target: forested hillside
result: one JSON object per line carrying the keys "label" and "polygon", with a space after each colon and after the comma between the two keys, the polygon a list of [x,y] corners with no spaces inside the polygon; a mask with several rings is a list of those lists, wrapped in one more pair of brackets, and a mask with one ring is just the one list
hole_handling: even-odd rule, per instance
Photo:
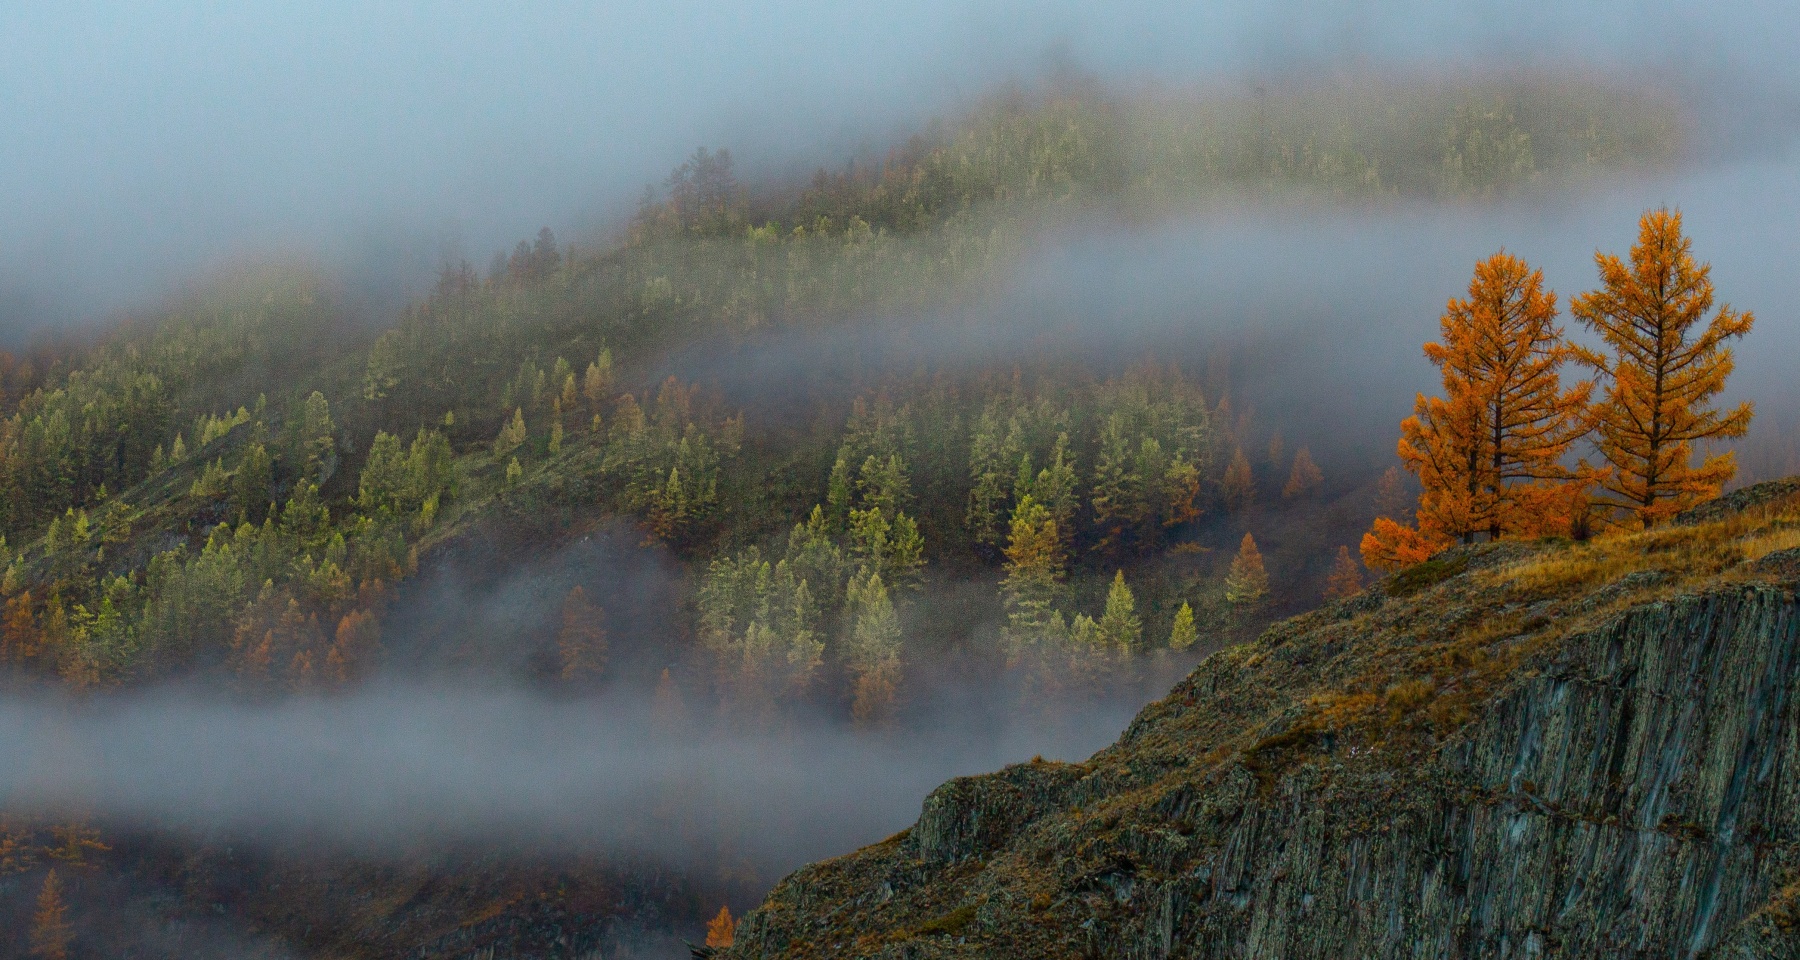
{"label": "forested hillside", "polygon": [[[341,321],[330,291],[308,277],[271,271],[221,282],[169,313],[102,334],[96,344],[5,361],[10,414],[0,435],[8,662],[76,684],[120,684],[220,666],[275,682],[341,681],[376,665],[382,596],[436,547],[500,514],[626,517],[692,562],[697,582],[694,635],[723,657],[780,648],[803,675],[827,647],[860,648],[858,677],[900,654],[900,639],[848,643],[859,605],[905,603],[936,568],[1003,571],[1011,523],[1056,523],[1049,581],[1073,567],[1076,594],[1091,602],[1118,569],[1146,564],[1147,634],[1114,638],[1118,651],[1163,646],[1177,600],[1200,605],[1203,624],[1228,616],[1206,583],[1221,565],[1193,553],[1195,528],[1257,500],[1338,495],[1303,450],[1289,451],[1231,406],[1231,386],[1194,369],[1019,359],[990,370],[869,370],[819,409],[750,421],[706,383],[654,377],[659,356],[687,344],[728,357],[768,329],[814,329],[857,314],[928,308],[971,296],[1051,220],[1111,210],[1134,216],[1223,193],[1467,197],[1671,159],[1678,118],[1666,104],[1581,85],[1536,82],[1432,86],[1397,97],[1323,89],[1260,91],[1250,98],[1116,100],[1092,91],[1010,95],[798,189],[736,181],[729,152],[699,150],[646,202],[624,240],[593,253],[562,250],[547,230],[480,275],[464,264],[447,267],[435,292],[376,337]],[[1310,566],[1275,587],[1281,597],[1318,587]]]}
{"label": "forested hillside", "polygon": [[[421,576],[474,555],[494,573],[596,534],[627,536],[680,571],[673,601],[650,622],[608,631],[604,579],[561,591],[550,630],[502,640],[521,649],[458,666],[572,694],[640,684],[693,719],[780,729],[804,711],[859,726],[903,728],[945,668],[991,678],[1046,716],[1160,677],[1283,616],[1363,589],[1357,546],[1378,516],[1418,525],[1433,549],[1482,526],[1443,528],[1387,446],[1356,462],[1322,463],[1244,401],[1230,361],[1204,342],[1090,353],[1027,342],[977,358],[863,359],[814,370],[769,348],[885,326],[981,300],[1042,236],[1079,223],[1144,223],[1223,203],[1478,204],[1521,191],[1576,191],[1602,177],[1679,162],[1685,121],[1672,101],[1572,78],[1275,85],[1248,92],[1117,94],[1082,84],[994,97],[875,156],[834,161],[809,179],[740,181],[728,150],[694,152],[605,243],[564,245],[547,229],[486,268],[448,263],[434,290],[389,324],[354,323],[328,282],[273,268],[221,280],[160,314],[0,357],[1,662],[19,687],[123,691],[173,680],[259,699],[335,690],[444,665],[425,639],[395,652]],[[18,849],[0,872],[74,862],[40,840],[55,816],[0,830]],[[766,392],[726,372],[763,370]]]}

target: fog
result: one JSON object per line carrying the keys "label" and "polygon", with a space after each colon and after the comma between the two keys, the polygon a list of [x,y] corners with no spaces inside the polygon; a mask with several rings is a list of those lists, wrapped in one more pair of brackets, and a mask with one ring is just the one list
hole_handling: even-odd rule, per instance
{"label": "fog", "polygon": [[1593,339],[1566,311],[1570,298],[1598,286],[1594,252],[1627,255],[1643,210],[1663,206],[1680,208],[1697,258],[1711,263],[1720,301],[1756,313],[1758,325],[1742,346],[1724,402],[1755,400],[1763,426],[1750,440],[1800,424],[1800,391],[1792,386],[1792,358],[1800,354],[1800,287],[1792,267],[1800,248],[1800,157],[1790,149],[1781,154],[1716,164],[1681,175],[1623,181],[1597,193],[1539,195],[1480,209],[1419,205],[1397,210],[1288,211],[1224,214],[1178,223],[1150,232],[1084,231],[1030,262],[992,312],[999,325],[975,324],[997,345],[1008,328],[1027,331],[1034,345],[1060,341],[1100,353],[1115,349],[1130,358],[1153,348],[1159,358],[1224,349],[1234,359],[1234,389],[1294,442],[1313,444],[1314,454],[1361,462],[1390,450],[1400,419],[1410,413],[1415,392],[1436,390],[1437,372],[1421,356],[1419,344],[1439,337],[1438,322],[1447,298],[1464,295],[1474,263],[1503,248],[1542,269],[1563,310],[1566,329],[1577,340]]}
{"label": "fog", "polygon": [[[1399,420],[1411,413],[1415,393],[1437,390],[1437,371],[1424,361],[1419,344],[1436,338],[1446,299],[1464,296],[1474,263],[1503,248],[1543,270],[1571,338],[1593,339],[1566,311],[1570,298],[1598,286],[1595,252],[1627,255],[1643,210],[1666,205],[1680,209],[1697,258],[1712,264],[1719,301],[1755,313],[1758,325],[1741,347],[1723,403],[1752,399],[1759,406],[1746,454],[1791,436],[1800,424],[1800,391],[1792,386],[1791,361],[1800,351],[1800,288],[1792,267],[1800,248],[1800,154],[1792,150],[1727,160],[1672,174],[1622,179],[1601,190],[1554,189],[1481,206],[1411,203],[1361,208],[1236,206],[1206,211],[1149,228],[1096,218],[1041,240],[992,293],[969,306],[942,313],[880,315],[825,330],[802,329],[725,352],[712,343],[684,347],[645,381],[670,373],[720,387],[731,402],[776,419],[805,399],[866,388],[871,374],[1001,367],[1032,358],[1076,357],[1105,369],[1143,361],[1177,362],[1192,373],[1225,375],[1214,387],[1253,407],[1265,429],[1275,428],[1332,467],[1388,466]],[[1767,465],[1747,454],[1747,472],[1800,469],[1786,459]]]}
{"label": "fog", "polygon": [[[1204,363],[1223,356],[1234,396],[1334,470],[1387,462],[1399,420],[1435,376],[1418,352],[1477,260],[1503,247],[1542,268],[1562,303],[1594,285],[1594,250],[1625,254],[1644,208],[1676,205],[1724,300],[1758,315],[1726,397],[1760,404],[1747,450],[1791,450],[1800,410],[1790,368],[1800,346],[1800,156],[1795,149],[1800,14],[1792,4],[1299,2],[1260,4],[1072,3],[761,4],[699,0],[664,5],[411,3],[74,4],[19,0],[0,10],[0,343],[141,308],[240,260],[295,256],[318,264],[379,320],[424,288],[447,257],[477,261],[546,225],[582,245],[604,242],[644,191],[699,144],[731,147],[746,179],[797,174],[878,148],[1002,85],[1079,68],[1111,84],[1253,83],[1268,75],[1569,68],[1668,81],[1694,105],[1698,142],[1682,169],[1586,189],[1560,188],[1490,204],[1211,208],[1149,226],[1094,219],[1041,238],[990,298],[948,314],[866,317],[833,330],[665,357],[665,370],[720,386],[734,402],[775,412],[832,379],[793,373],[1005,363],[1031,352]],[[735,857],[765,877],[878,839],[912,822],[927,791],[947,778],[1033,757],[1080,759],[1113,739],[1139,705],[1139,690],[1050,726],[980,691],[927,675],[905,726],[883,734],[807,716],[773,731],[719,730],[699,703],[682,722],[655,713],[650,695],[677,595],[668,558],[597,549],[593,556],[522,564],[476,589],[455,569],[404,586],[387,636],[398,674],[351,694],[253,703],[182,687],[78,700],[8,693],[0,703],[0,809],[69,811],[189,834],[389,853],[463,841],[515,850],[617,852],[696,868]],[[526,670],[519,612],[542,634],[556,598],[585,576],[617,587],[605,601],[620,683],[595,697],[569,698],[441,667],[459,657]],[[1745,457],[1748,476],[1800,466],[1774,454]]]}
{"label": "fog", "polygon": [[345,2],[206,4],[175,0],[120,4],[18,0],[0,12],[0,337],[137,307],[240,259],[295,255],[319,263],[380,310],[419,290],[447,254],[476,261],[547,224],[566,236],[598,236],[697,144],[731,146],[751,175],[834,164],[1013,79],[1027,82],[1071,65],[1117,83],[1188,81],[1349,68],[1623,68],[1679,80],[1711,97],[1713,117],[1734,116],[1732,140],[1784,139],[1768,128],[1791,122],[1794,9],[1781,3],[1568,5],[1288,2],[1278,4],[1052,3],[768,4],[707,0],[658,5]]}
{"label": "fog", "polygon": [[398,853],[456,842],[498,843],[517,852],[614,852],[695,869],[746,862],[768,881],[801,864],[880,839],[912,823],[925,794],[944,779],[1034,757],[1080,759],[1115,738],[1137,706],[1123,702],[1053,726],[1029,711],[1009,720],[940,709],[929,724],[890,733],[855,731],[826,723],[796,725],[782,732],[730,731],[658,718],[648,700],[623,693],[582,700],[555,700],[513,688],[389,684],[351,695],[251,704],[171,690],[78,703],[48,697],[0,700],[0,807],[16,812],[44,809],[187,831],[198,836],[340,849],[360,854]]}
{"label": "fog", "polygon": [[[827,706],[802,706],[767,715],[722,714],[670,615],[680,605],[681,574],[672,557],[622,527],[598,530],[555,551],[501,563],[478,542],[438,555],[420,575],[397,588],[384,620],[384,669],[362,689],[328,695],[246,699],[213,682],[70,698],[21,687],[0,691],[0,811],[78,813],[123,825],[261,845],[294,844],[374,857],[472,844],[523,856],[616,853],[707,875],[722,864],[749,866],[765,883],[806,862],[846,852],[909,826],[928,791],[952,776],[984,772],[1037,756],[1079,761],[1114,740],[1139,708],[1192,666],[1192,655],[1160,660],[1101,699],[1035,704],[999,670],[951,666],[957,655],[909,666],[897,722],[874,730],[853,727]],[[582,691],[544,684],[533,655],[553,651],[562,597],[578,585],[599,608],[608,637],[604,686]],[[936,582],[906,615],[933,617],[959,584]],[[999,630],[995,622],[963,625],[989,642]],[[679,685],[657,690],[663,668],[671,668]]]}

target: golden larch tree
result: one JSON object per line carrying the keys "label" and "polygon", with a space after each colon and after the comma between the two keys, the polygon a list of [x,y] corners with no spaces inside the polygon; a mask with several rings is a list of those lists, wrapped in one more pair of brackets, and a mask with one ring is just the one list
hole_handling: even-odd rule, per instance
{"label": "golden larch tree", "polygon": [[1754,411],[1748,402],[1722,413],[1709,403],[1722,390],[1735,362],[1727,341],[1749,333],[1754,315],[1721,305],[1708,321],[1715,299],[1709,264],[1695,263],[1689,238],[1683,236],[1680,212],[1661,209],[1644,213],[1628,266],[1615,256],[1595,253],[1602,289],[1573,298],[1571,312],[1605,341],[1613,356],[1582,348],[1580,357],[1599,372],[1606,391],[1594,410],[1598,450],[1615,469],[1601,483],[1609,504],[1627,510],[1641,525],[1655,525],[1686,508],[1716,495],[1735,474],[1735,459],[1729,451],[1706,456],[1695,466],[1695,444],[1745,435]]}
{"label": "golden larch tree", "polygon": [[326,674],[331,681],[339,685],[347,683],[365,671],[380,652],[380,624],[374,613],[358,608],[347,613],[338,621],[325,662]]}
{"label": "golden larch tree", "polygon": [[1261,602],[1268,592],[1269,580],[1260,551],[1251,534],[1246,532],[1229,568],[1225,584],[1225,596],[1230,603],[1243,607],[1251,607]]}
{"label": "golden larch tree", "polygon": [[41,638],[30,592],[24,591],[9,598],[6,602],[3,615],[0,619],[0,654],[0,662],[24,663],[32,659],[38,654]]}
{"label": "golden larch tree", "polygon": [[1407,490],[1403,472],[1397,467],[1389,466],[1378,481],[1372,506],[1375,517],[1385,517],[1401,522],[1408,522],[1412,519],[1416,498]]}
{"label": "golden larch tree", "polygon": [[1356,595],[1363,590],[1363,577],[1361,568],[1347,546],[1340,546],[1327,580],[1325,595],[1327,599],[1345,599]]}
{"label": "golden larch tree", "polygon": [[1361,541],[1360,550],[1364,564],[1373,570],[1390,571],[1402,569],[1424,561],[1447,545],[1449,541],[1429,537],[1413,527],[1383,516],[1377,518]]}
{"label": "golden larch tree", "polygon": [[496,462],[505,460],[527,440],[527,430],[523,416],[522,408],[516,408],[513,417],[504,424],[496,436],[493,446],[494,457]]}
{"label": "golden larch tree", "polygon": [[37,853],[33,840],[33,833],[29,826],[18,827],[6,815],[0,815],[0,879],[27,871],[35,865]]}
{"label": "golden larch tree", "polygon": [[1233,458],[1221,478],[1219,485],[1220,497],[1230,511],[1240,511],[1248,507],[1254,502],[1256,490],[1251,465],[1240,447],[1235,452]]}
{"label": "golden larch tree", "polygon": [[727,906],[722,906],[719,913],[708,923],[705,946],[712,948],[724,948],[732,946],[735,940],[736,922],[731,915]]}
{"label": "golden larch tree", "polygon": [[853,577],[847,586],[846,615],[851,620],[845,659],[855,675],[852,715],[858,725],[875,725],[890,719],[895,704],[901,668],[900,654],[902,637],[898,617],[888,591],[879,574],[871,571],[866,578]]}
{"label": "golden larch tree", "polygon": [[1440,369],[1445,396],[1417,396],[1414,416],[1405,419],[1397,450],[1404,466],[1422,482],[1416,529],[1378,520],[1363,544],[1364,561],[1379,569],[1421,558],[1457,540],[1473,542],[1477,536],[1535,535],[1559,523],[1566,529],[1571,518],[1545,516],[1568,501],[1566,487],[1588,483],[1586,470],[1571,470],[1564,462],[1573,444],[1587,431],[1587,405],[1594,385],[1584,380],[1564,390],[1560,366],[1579,355],[1556,324],[1556,294],[1543,288],[1542,273],[1503,251],[1477,264],[1465,299],[1450,299],[1440,322],[1442,341],[1424,344],[1425,356]]}
{"label": "golden larch tree", "polygon": [[1308,495],[1319,489],[1323,482],[1322,473],[1311,457],[1308,449],[1303,446],[1296,453],[1289,476],[1282,492],[1284,499],[1291,499]]}
{"label": "golden larch tree", "polygon": [[312,650],[300,650],[295,653],[289,665],[288,675],[291,688],[297,691],[304,691],[314,688],[317,678]]}
{"label": "golden larch tree", "polygon": [[1057,618],[1056,607],[1065,595],[1066,560],[1057,524],[1050,510],[1026,493],[1014,509],[1005,556],[1005,576],[1001,586],[1009,621],[1003,631],[1009,659],[1016,662],[1023,651],[1045,639]]}
{"label": "golden larch tree", "polygon": [[101,853],[111,851],[111,847],[102,841],[99,831],[88,826],[84,821],[77,820],[54,825],[49,829],[55,842],[44,849],[49,856],[73,867],[87,866],[87,857],[90,852]]}
{"label": "golden larch tree", "polygon": [[37,899],[30,930],[30,955],[48,960],[67,960],[69,947],[73,934],[67,915],[67,907],[63,900],[61,882],[54,867],[47,873]]}
{"label": "golden larch tree", "polygon": [[603,610],[589,600],[582,587],[574,586],[563,601],[561,622],[557,636],[557,649],[560,679],[569,682],[590,682],[602,675],[608,659],[608,639],[603,624]]}

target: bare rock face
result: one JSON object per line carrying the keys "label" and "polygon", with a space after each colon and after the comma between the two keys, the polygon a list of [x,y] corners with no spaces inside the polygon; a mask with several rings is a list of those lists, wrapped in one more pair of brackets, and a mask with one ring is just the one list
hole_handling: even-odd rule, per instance
{"label": "bare rock face", "polygon": [[1276,626],[1256,642],[1211,656],[1166,698],[1146,708],[1117,744],[1081,765],[1032,763],[939,787],[911,832],[791,876],[742,925],[729,957],[1440,958],[1800,958],[1800,617],[1791,558],[1744,555],[1732,538],[1759,534],[1736,510],[1693,521],[1694,548],[1674,534],[1616,557],[1588,546],[1476,548],[1408,581]]}
{"label": "bare rock face", "polygon": [[1061,800],[1072,779],[1062,765],[1018,765],[993,775],[957,778],[938,788],[927,797],[919,820],[912,833],[920,858],[936,865],[987,855],[1013,838],[1018,832]]}

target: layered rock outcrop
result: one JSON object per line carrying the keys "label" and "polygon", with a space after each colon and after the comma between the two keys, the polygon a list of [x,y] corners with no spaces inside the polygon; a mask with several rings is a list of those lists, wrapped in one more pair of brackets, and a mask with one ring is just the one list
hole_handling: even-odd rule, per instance
{"label": "layered rock outcrop", "polygon": [[1116,744],[1082,764],[1033,763],[946,784],[928,798],[917,826],[885,843],[795,873],[743,922],[730,957],[1456,958],[1800,958],[1800,615],[1791,545],[1800,531],[1792,486],[1692,517],[1687,526],[1598,545],[1505,544],[1459,549],[1361,596],[1275,627],[1255,642],[1212,655],[1164,699],[1146,708]]}

